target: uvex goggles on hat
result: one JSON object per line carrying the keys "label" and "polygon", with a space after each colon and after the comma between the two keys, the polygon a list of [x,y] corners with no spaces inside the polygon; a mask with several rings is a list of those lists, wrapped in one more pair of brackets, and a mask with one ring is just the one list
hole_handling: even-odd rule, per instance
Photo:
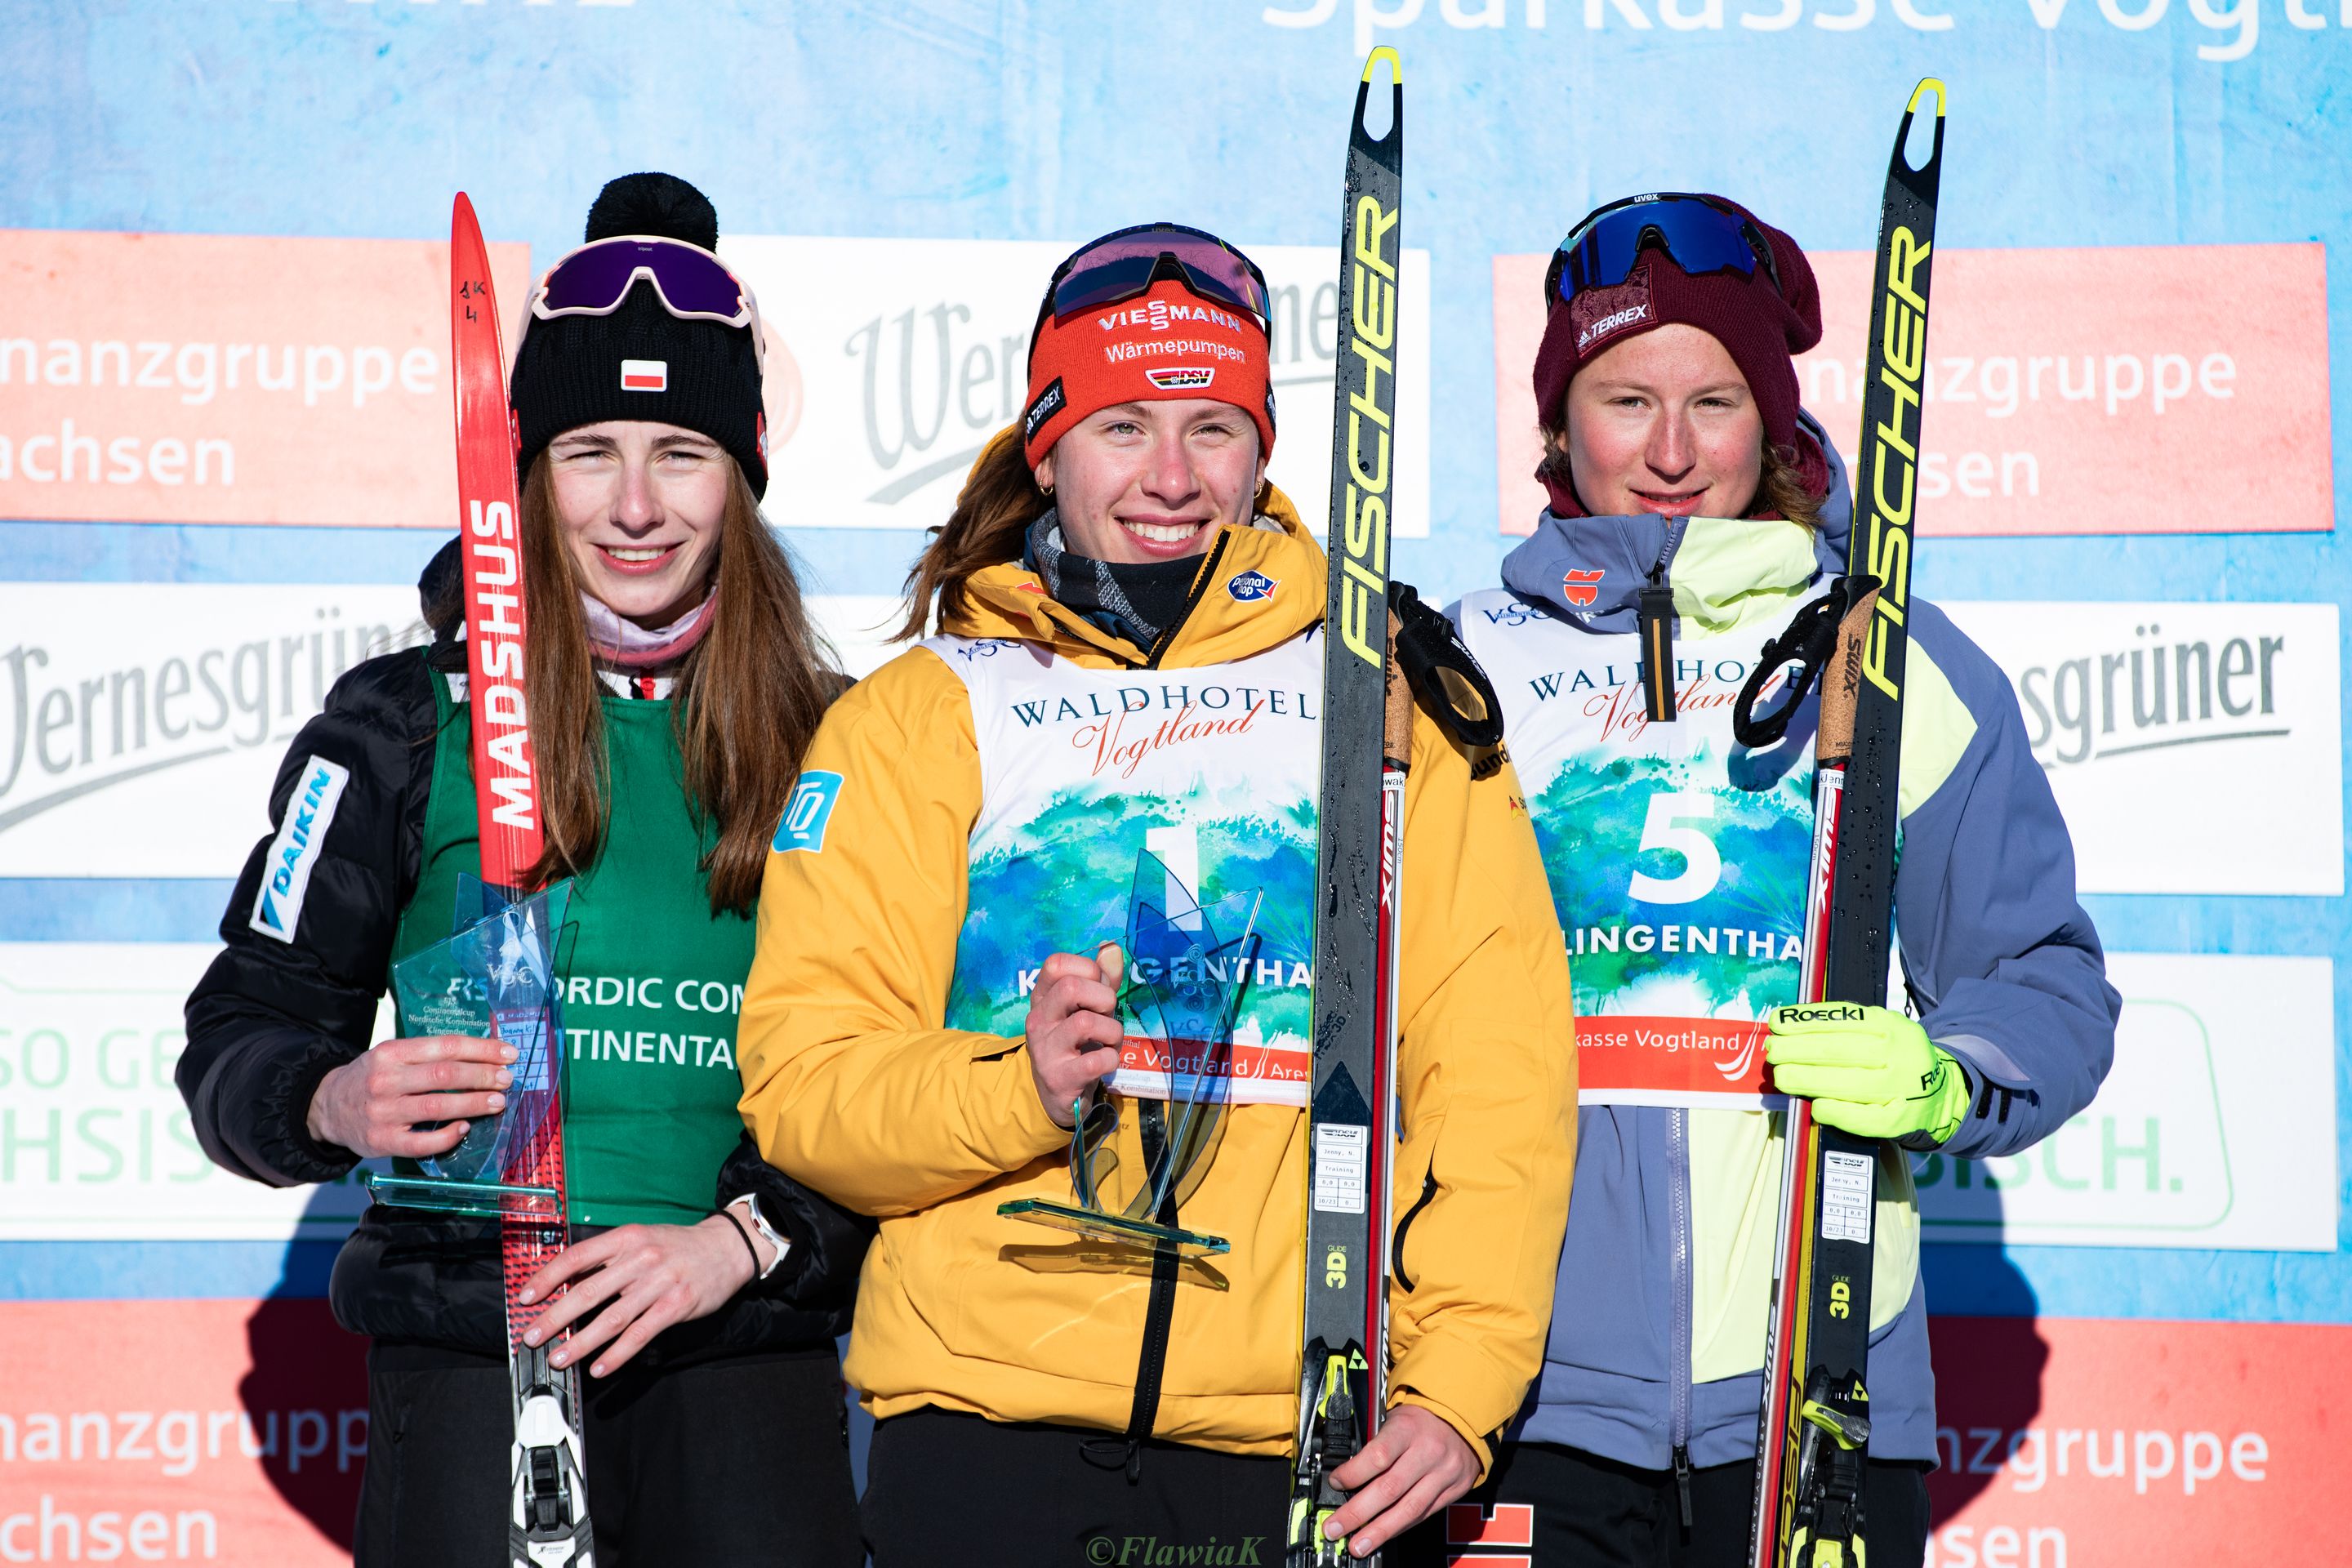
{"label": "uvex goggles on hat", "polygon": [[1058,319],[1143,295],[1159,277],[1175,275],[1199,298],[1249,314],[1263,331],[1270,318],[1270,298],[1265,278],[1255,264],[1214,236],[1185,226],[1160,223],[1121,229],[1088,244],[1063,262],[1053,276],[1039,316]]}
{"label": "uvex goggles on hat", "polygon": [[571,316],[605,316],[618,310],[637,281],[648,282],[667,312],[678,320],[709,321],[730,327],[751,328],[755,356],[763,363],[763,344],[753,291],[710,252],[683,241],[659,237],[617,236],[585,244],[559,259],[543,277],[530,297],[530,314],[541,321]]}
{"label": "uvex goggles on hat", "polygon": [[1645,249],[1661,249],[1687,276],[1732,271],[1753,277],[1759,265],[1777,292],[1782,288],[1769,240],[1758,224],[1729,205],[1702,195],[1667,192],[1637,195],[1599,208],[1573,228],[1554,252],[1545,284],[1545,300],[1567,301],[1586,289],[1622,285]]}

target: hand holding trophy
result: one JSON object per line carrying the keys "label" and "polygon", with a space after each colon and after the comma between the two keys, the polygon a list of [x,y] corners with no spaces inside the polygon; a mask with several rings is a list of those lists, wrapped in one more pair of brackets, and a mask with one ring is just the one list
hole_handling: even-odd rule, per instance
{"label": "hand holding trophy", "polygon": [[[1055,986],[1052,1060],[1038,1067],[1041,1094],[1052,1094],[1047,1079],[1081,1083],[1068,1108],[1070,1153],[1073,1203],[1027,1197],[1001,1205],[997,1212],[1104,1240],[1199,1255],[1226,1251],[1226,1240],[1179,1226],[1175,1215],[1214,1155],[1231,1089],[1231,1032],[1256,950],[1255,920],[1264,895],[1255,889],[1234,892],[1208,906],[1159,858],[1147,849],[1138,853],[1123,944],[1105,943],[1093,963],[1047,961],[1039,987]],[[1116,1068],[1128,1088],[1122,1091],[1099,1081]],[[1101,1060],[1099,1050],[1116,1047],[1118,1061]]]}

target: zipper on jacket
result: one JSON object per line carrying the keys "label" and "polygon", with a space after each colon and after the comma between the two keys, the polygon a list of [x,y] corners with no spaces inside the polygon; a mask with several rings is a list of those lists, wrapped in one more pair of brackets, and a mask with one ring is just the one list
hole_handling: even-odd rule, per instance
{"label": "zipper on jacket", "polygon": [[1163,658],[1171,648],[1181,629],[1197,607],[1218,567],[1228,542],[1228,535],[1221,529],[1205,563],[1198,574],[1178,616],[1163,632],[1139,668],[1158,669]]}
{"label": "zipper on jacket", "polygon": [[1670,523],[1660,552],[1637,596],[1639,645],[1643,661],[1646,717],[1651,722],[1674,722],[1678,718],[1675,675],[1673,592],[1666,567],[1680,536],[1680,529]]}
{"label": "zipper on jacket", "polygon": [[1687,1110],[1667,1110],[1667,1152],[1672,1234],[1670,1251],[1670,1285],[1672,1302],[1669,1435],[1683,1524],[1686,1531],[1693,1527],[1688,1446],[1691,1431],[1693,1314],[1695,1310],[1691,1260],[1691,1183],[1688,1162]]}

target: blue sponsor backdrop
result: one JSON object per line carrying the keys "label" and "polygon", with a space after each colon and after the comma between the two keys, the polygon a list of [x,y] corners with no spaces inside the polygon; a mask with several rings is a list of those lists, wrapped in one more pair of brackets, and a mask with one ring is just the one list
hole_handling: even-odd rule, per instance
{"label": "blue sponsor backdrop", "polygon": [[[1891,127],[1918,76],[1942,75],[1954,95],[1941,239],[1966,247],[2324,241],[2333,341],[2352,329],[2351,0],[1289,0],[719,4],[479,0],[89,0],[0,7],[0,227],[441,238],[454,189],[469,189],[493,238],[528,240],[539,266],[569,247],[599,183],[620,171],[666,167],[705,186],[730,233],[1076,240],[1162,215],[1267,244],[1332,244],[1348,106],[1366,43],[1399,45],[1409,71],[1407,242],[1433,257],[1433,514],[1429,538],[1402,544],[1400,571],[1440,601],[1491,580],[1497,559],[1491,256],[1543,250],[1596,201],[1659,185],[1732,192],[1816,248],[1867,247]],[[1927,1273],[1941,1312],[2352,1321],[2352,1261],[2336,1255],[1930,1247]],[[1947,598],[2347,600],[2352,575],[2337,537],[2210,533],[2161,537],[1928,541],[1917,567],[1922,592]],[[416,531],[0,521],[0,581],[408,582],[439,540]],[[317,1294],[331,1248],[320,1245],[110,1243],[0,1245],[0,1297]],[[2339,899],[2102,897],[2088,901],[2116,949],[2326,955],[2352,974],[2352,928]],[[205,940],[226,882],[0,881],[0,936],[20,940]],[[820,593],[895,593],[919,535],[810,527],[791,537]],[[2352,400],[2333,384],[2336,500],[2352,495]],[[2338,1171],[2352,1173],[2340,1114]]]}

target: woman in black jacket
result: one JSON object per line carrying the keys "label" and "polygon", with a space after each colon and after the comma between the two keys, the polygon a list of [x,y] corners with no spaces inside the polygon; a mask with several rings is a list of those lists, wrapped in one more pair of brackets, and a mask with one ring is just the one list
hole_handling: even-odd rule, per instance
{"label": "woman in black jacket", "polygon": [[[531,737],[547,847],[533,880],[573,879],[556,964],[565,1037],[565,1149],[573,1243],[529,1289],[570,1288],[543,1322],[575,1331],[556,1359],[583,1366],[587,1490],[600,1568],[649,1562],[852,1565],[860,1560],[835,1338],[845,1326],[868,1226],[761,1162],[742,1134],[733,1039],[768,840],[822,710],[842,684],[808,625],[791,566],[756,510],[766,480],[757,317],[745,289],[737,320],[683,313],[661,281],[716,267],[717,217],[698,191],[665,174],[615,180],[590,211],[587,239],[537,290],[511,382],[522,469]],[[343,677],[290,750],[272,794],[276,834],[255,847],[221,926],[227,946],[191,996],[178,1079],[205,1152],[230,1171],[278,1186],[339,1179],[363,1157],[426,1158],[454,1148],[470,1120],[502,1110],[513,1052],[494,1040],[425,1035],[367,1047],[391,966],[451,934],[459,877],[480,870],[455,541],[419,582],[431,645],[371,659]],[[511,1419],[498,1223],[375,1205],[338,1256],[330,1295],[340,1323],[369,1337],[372,1425],[356,1548],[360,1564],[491,1563],[505,1548]],[[618,298],[581,300],[579,285],[623,235],[654,274],[604,270]]]}

